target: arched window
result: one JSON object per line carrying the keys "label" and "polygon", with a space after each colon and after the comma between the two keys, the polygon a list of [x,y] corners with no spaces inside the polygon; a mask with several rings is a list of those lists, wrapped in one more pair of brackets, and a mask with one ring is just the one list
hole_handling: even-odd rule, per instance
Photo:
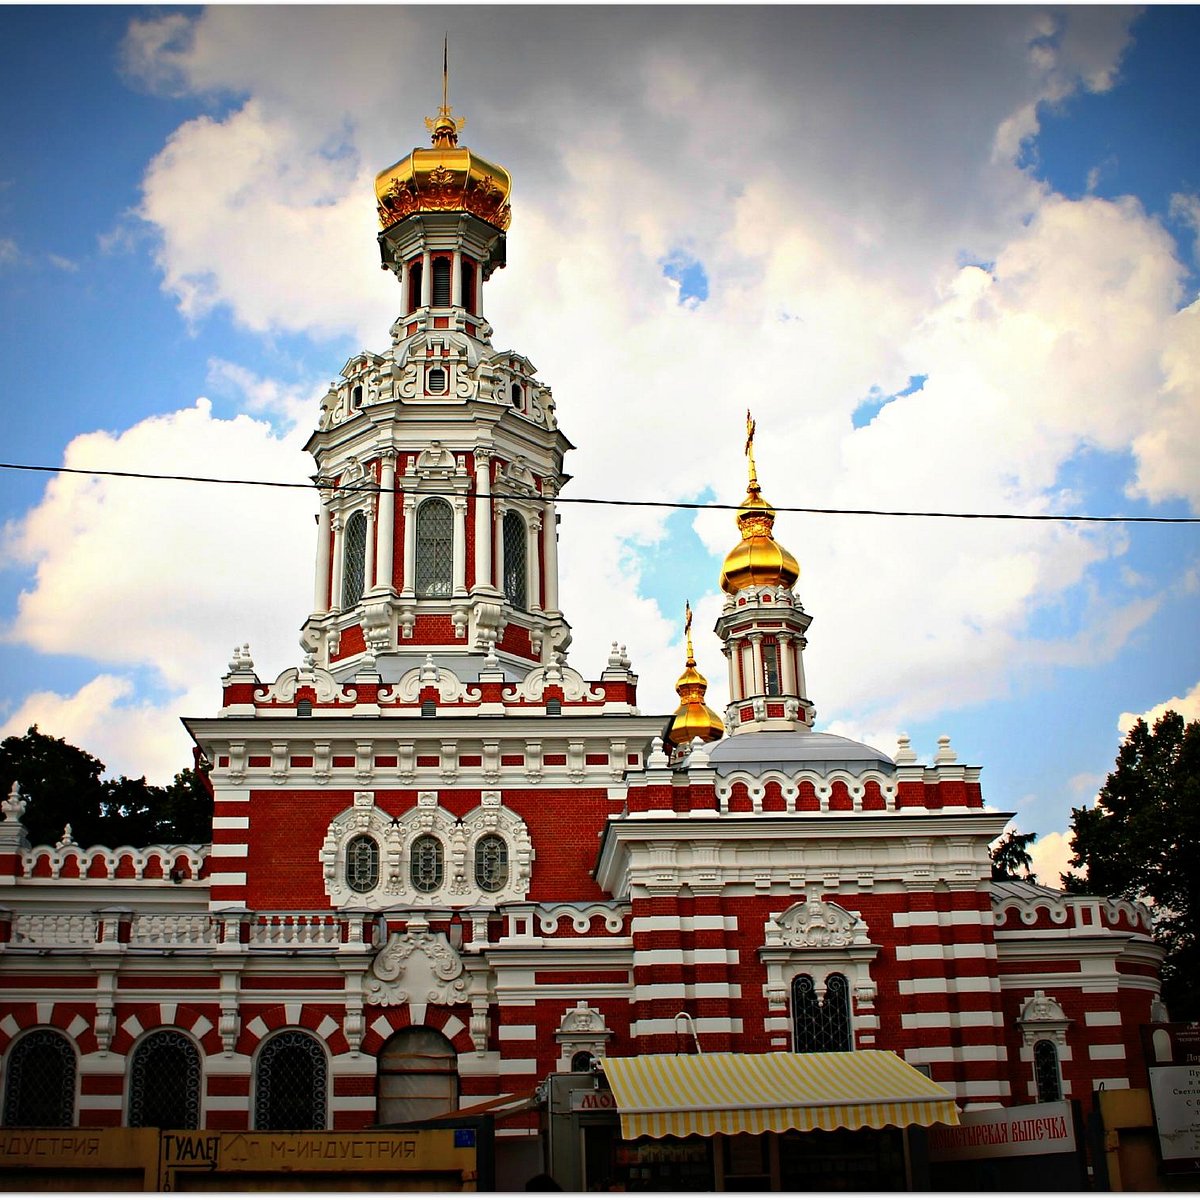
{"label": "arched window", "polygon": [[379,881],[380,855],[378,843],[370,835],[362,834],[352,838],[347,845],[345,870],[347,886],[356,893],[368,893],[376,887]]}
{"label": "arched window", "polygon": [[772,641],[763,641],[762,646],[763,671],[765,694],[771,696],[780,694],[779,660],[777,643]]}
{"label": "arched window", "polygon": [[421,597],[450,597],[452,589],[453,549],[453,512],[450,504],[442,498],[431,498],[422,503],[417,510],[415,540],[416,546],[415,593]]}
{"label": "arched window", "polygon": [[315,1038],[301,1031],[289,1030],[273,1036],[262,1047],[256,1064],[254,1128],[261,1130],[321,1130],[326,1126],[327,1063],[323,1049]]}
{"label": "arched window", "polygon": [[589,1050],[577,1051],[572,1057],[571,1062],[571,1070],[574,1072],[589,1072],[593,1070],[596,1062],[595,1056]]}
{"label": "arched window", "polygon": [[415,839],[410,850],[410,879],[415,890],[422,893],[436,892],[443,882],[444,874],[444,852],[440,840],[434,836],[426,834]]}
{"label": "arched window", "polygon": [[432,306],[437,307],[448,307],[451,302],[451,260],[445,257],[434,258],[432,265]]}
{"label": "arched window", "polygon": [[417,1027],[399,1031],[386,1042],[379,1055],[377,1081],[378,1103],[378,1120],[380,1124],[395,1124],[434,1117],[453,1110],[458,1106],[457,1054],[451,1042],[438,1031]]}
{"label": "arched window", "polygon": [[794,978],[792,985],[793,1020],[795,1049],[797,1053],[842,1051],[852,1050],[851,1035],[849,986],[846,977],[840,974],[834,974],[827,977],[824,1000],[818,997],[813,977],[801,974]]}
{"label": "arched window", "polygon": [[513,607],[524,609],[527,604],[527,544],[528,538],[525,522],[519,514],[511,510],[505,513],[503,521],[504,589],[506,599]]}
{"label": "arched window", "polygon": [[1042,1040],[1035,1044],[1033,1053],[1035,1078],[1037,1090],[1037,1099],[1039,1103],[1052,1102],[1062,1099],[1062,1088],[1059,1070],[1059,1061],[1057,1047],[1052,1041]]}
{"label": "arched window", "polygon": [[132,1127],[154,1127],[162,1129],[198,1129],[200,1125],[201,1070],[199,1051],[192,1040],[180,1032],[169,1030],[152,1034],[142,1041],[133,1054],[130,1071],[128,1124]]}
{"label": "arched window", "polygon": [[409,263],[408,268],[409,287],[408,310],[411,313],[421,305],[423,265],[421,259],[415,259]]}
{"label": "arched window", "polygon": [[74,1122],[76,1067],[75,1051],[66,1037],[52,1030],[38,1029],[25,1035],[16,1042],[9,1054],[6,1072],[3,1119],[4,1126],[49,1127],[71,1127]]}
{"label": "arched window", "polygon": [[512,383],[510,391],[510,399],[511,403],[514,408],[521,409],[523,404],[523,390],[520,384]]}
{"label": "arched window", "polygon": [[508,846],[503,838],[495,834],[489,834],[476,841],[474,857],[474,871],[476,883],[483,891],[494,892],[504,888],[508,881]]}
{"label": "arched window", "polygon": [[353,513],[347,520],[344,537],[342,608],[349,608],[358,604],[364,594],[367,524],[366,514],[360,510]]}

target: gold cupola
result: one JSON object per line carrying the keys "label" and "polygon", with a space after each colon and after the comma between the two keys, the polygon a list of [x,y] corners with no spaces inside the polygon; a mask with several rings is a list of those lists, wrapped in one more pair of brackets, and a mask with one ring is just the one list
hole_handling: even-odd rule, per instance
{"label": "gold cupola", "polygon": [[414,148],[409,155],[377,175],[375,185],[380,226],[384,230],[418,212],[463,212],[472,214],[500,231],[506,231],[512,218],[509,203],[511,180],[508,171],[459,144],[459,135],[466,118],[455,118],[447,101],[446,71],[444,67],[442,104],[436,117],[425,119],[431,134],[431,148]]}
{"label": "gold cupola", "polygon": [[781,586],[790,590],[799,578],[800,569],[794,556],[773,538],[775,511],[762,496],[757,478],[753,450],[755,424],[748,410],[747,415],[747,435],[745,451],[748,461],[749,479],[748,492],[735,518],[743,539],[726,555],[720,579],[720,587],[730,596],[745,588],[767,586]]}
{"label": "gold cupola", "polygon": [[681,702],[668,727],[665,739],[677,747],[686,747],[697,737],[706,742],[717,740],[724,734],[723,721],[704,703],[708,680],[697,670],[691,635],[692,613],[689,601],[685,607],[686,665],[675,686]]}

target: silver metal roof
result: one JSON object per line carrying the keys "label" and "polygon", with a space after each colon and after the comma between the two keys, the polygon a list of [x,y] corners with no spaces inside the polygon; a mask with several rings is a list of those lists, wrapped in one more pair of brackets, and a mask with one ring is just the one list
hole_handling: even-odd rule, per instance
{"label": "silver metal roof", "polygon": [[889,775],[895,772],[895,764],[891,758],[877,749],[838,735],[805,730],[740,733],[722,739],[709,749],[709,760],[719,775],[727,775],[739,769],[758,775],[772,769],[787,772],[804,769],[827,771],[841,768],[857,776],[868,770],[877,770]]}

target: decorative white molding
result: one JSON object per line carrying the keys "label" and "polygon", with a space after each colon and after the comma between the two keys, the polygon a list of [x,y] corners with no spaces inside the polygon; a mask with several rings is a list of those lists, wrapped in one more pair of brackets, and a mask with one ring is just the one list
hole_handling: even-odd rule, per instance
{"label": "decorative white molding", "polygon": [[377,953],[366,975],[364,991],[367,1002],[384,1006],[408,1003],[445,1005],[466,1002],[468,993],[468,983],[462,959],[442,933],[430,933],[427,922],[411,920],[405,932],[391,934],[383,948]]}
{"label": "decorative white molding", "polygon": [[342,686],[329,671],[322,667],[305,665],[305,667],[291,667],[284,670],[272,684],[257,687],[254,694],[256,700],[264,703],[273,702],[289,705],[295,703],[298,689],[302,686],[312,687],[316,695],[316,701],[323,704],[338,703],[354,704],[356,697],[356,690]]}
{"label": "decorative white molding", "polygon": [[614,1035],[600,1011],[579,1000],[574,1008],[567,1009],[564,1013],[555,1036],[560,1045],[560,1057],[558,1065],[561,1070],[570,1070],[572,1059],[583,1050],[596,1058],[605,1056],[607,1043]]}
{"label": "decorative white molding", "polygon": [[896,779],[878,770],[867,770],[858,775],[841,768],[824,773],[807,769],[788,774],[775,770],[769,770],[760,775],[741,770],[717,777],[716,794],[721,811],[729,812],[729,801],[735,785],[744,784],[754,812],[761,812],[767,785],[773,783],[779,785],[787,812],[796,812],[801,785],[806,782],[813,786],[821,812],[829,812],[834,784],[841,782],[847,789],[855,812],[862,812],[867,784],[873,782],[878,785],[886,811],[896,811]]}
{"label": "decorative white molding", "polygon": [[467,702],[478,703],[482,693],[478,688],[469,687],[450,669],[436,666],[433,662],[432,654],[428,654],[422,666],[411,669],[402,676],[393,687],[380,689],[379,698],[381,703],[401,702],[406,703],[415,703],[419,700],[421,691],[427,687],[437,687],[441,703]]}
{"label": "decorative white molding", "polygon": [[590,688],[587,682],[579,672],[559,661],[532,669],[521,682],[506,688],[502,694],[505,701],[512,702],[520,700],[535,702],[544,698],[547,687],[556,686],[561,687],[565,700],[573,702],[583,701],[598,702],[603,700],[603,692]]}
{"label": "decorative white molding", "polygon": [[1024,1000],[1017,1024],[1022,1034],[1024,1047],[1031,1047],[1038,1041],[1049,1040],[1060,1046],[1066,1046],[1066,1031],[1071,1022],[1058,1002],[1039,989]]}
{"label": "decorative white molding", "polygon": [[628,911],[627,907],[615,908],[611,905],[603,903],[583,904],[540,905],[537,911],[539,932],[551,936],[557,931],[561,921],[569,920],[575,933],[587,933],[596,918],[602,918],[607,933],[617,935],[622,933]]}

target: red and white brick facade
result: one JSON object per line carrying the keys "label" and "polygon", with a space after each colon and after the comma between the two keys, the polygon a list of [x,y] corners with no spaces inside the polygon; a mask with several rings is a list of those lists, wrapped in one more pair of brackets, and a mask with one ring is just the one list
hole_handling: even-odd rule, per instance
{"label": "red and white brick facade", "polygon": [[[809,619],[787,582],[734,589],[718,627],[737,661],[731,736],[665,754],[665,717],[640,714],[631,663],[616,643],[599,679],[587,680],[565,662],[571,632],[558,606],[556,497],[567,480],[552,396],[525,357],[493,348],[481,305],[484,279],[503,259],[503,231],[472,213],[417,208],[386,231],[385,258],[407,298],[387,353],[356,355],[324,400],[311,442],[320,489],[313,611],[303,626],[304,664],[260,681],[246,646],[234,652],[218,716],[185,721],[210,769],[216,803],[210,847],[27,848],[15,799],[0,824],[0,1076],[19,1037],[39,1027],[64,1033],[77,1055],[76,1122],[115,1126],[127,1120],[130,1055],[156,1029],[182,1032],[201,1054],[201,1126],[244,1130],[253,1124],[257,1056],[279,1030],[309,1030],[327,1055],[326,1125],[349,1130],[379,1121],[378,1055],[393,1033],[417,1026],[438,1031],[455,1048],[462,1106],[528,1089],[581,1054],[675,1052],[685,1031],[707,1051],[769,1052],[793,1047],[792,980],[846,978],[854,1047],[894,1050],[950,1088],[963,1106],[1028,1103],[1035,1095],[1033,1046],[1055,1043],[1065,1095],[1088,1102],[1095,1086],[1144,1086],[1137,1026],[1149,1020],[1161,958],[1141,907],[991,881],[987,849],[1008,818],[984,807],[977,768],[958,764],[946,738],[927,766],[903,742],[894,757],[813,729],[802,659]],[[504,842],[505,870],[481,877],[475,860],[488,837]],[[421,876],[414,849],[421,838],[437,841],[440,867]],[[448,258],[455,287],[440,306],[427,281]],[[360,874],[351,865],[356,837],[370,842]],[[783,653],[764,669],[762,644]]]}

